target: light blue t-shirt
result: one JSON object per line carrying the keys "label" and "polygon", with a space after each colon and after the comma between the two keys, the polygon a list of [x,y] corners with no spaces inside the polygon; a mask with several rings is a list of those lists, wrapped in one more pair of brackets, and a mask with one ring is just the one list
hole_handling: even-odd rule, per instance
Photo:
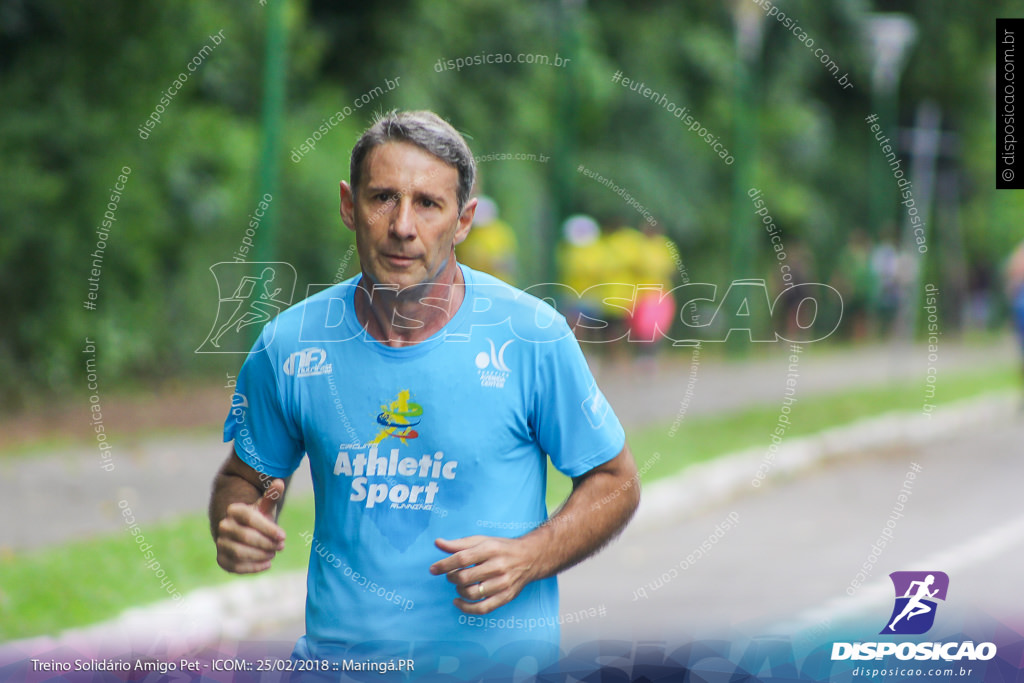
{"label": "light blue t-shirt", "polygon": [[517,537],[545,521],[546,457],[562,472],[574,478],[615,457],[624,446],[624,431],[595,382],[566,320],[549,305],[486,274],[462,266],[466,297],[454,317],[432,339],[397,349],[374,340],[358,323],[352,300],[359,276],[321,291],[282,313],[267,325],[241,369],[223,436],[246,463],[267,476],[286,477],[309,455],[316,505],[315,529],[289,531],[290,544],[302,540],[310,546],[305,636],[296,647],[297,655],[328,659],[358,645],[369,654],[426,652],[425,641],[476,644],[490,652],[514,642],[537,641],[558,645],[558,584],[554,577],[530,583],[515,600],[484,616],[468,616],[453,605],[456,589],[444,576],[431,576],[429,566],[448,555],[434,545],[435,538],[455,539],[473,535]]}

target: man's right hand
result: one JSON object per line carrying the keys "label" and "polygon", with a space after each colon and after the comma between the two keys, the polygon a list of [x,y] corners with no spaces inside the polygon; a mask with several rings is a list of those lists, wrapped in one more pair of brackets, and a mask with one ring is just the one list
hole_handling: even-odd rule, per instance
{"label": "man's right hand", "polygon": [[284,548],[285,531],[275,523],[275,509],[285,490],[285,482],[281,479],[274,479],[261,498],[254,505],[238,502],[228,505],[225,515],[218,524],[216,543],[218,565],[227,571],[241,574],[261,572],[269,568],[274,557]]}

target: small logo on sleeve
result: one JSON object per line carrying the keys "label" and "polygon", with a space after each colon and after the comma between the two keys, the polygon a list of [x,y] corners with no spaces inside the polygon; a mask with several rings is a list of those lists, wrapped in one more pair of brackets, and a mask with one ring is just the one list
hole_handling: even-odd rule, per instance
{"label": "small logo on sleeve", "polygon": [[594,380],[593,380],[587,397],[581,405],[582,411],[593,428],[597,429],[603,425],[610,407],[607,401]]}

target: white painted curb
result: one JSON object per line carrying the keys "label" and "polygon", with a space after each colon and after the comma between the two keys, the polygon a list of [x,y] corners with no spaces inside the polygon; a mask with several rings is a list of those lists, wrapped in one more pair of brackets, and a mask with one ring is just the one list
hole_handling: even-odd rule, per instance
{"label": "white painted curb", "polygon": [[[968,428],[1008,421],[1012,418],[1019,404],[1019,394],[1007,392],[989,394],[939,407],[930,416],[920,413],[895,412],[863,419],[805,437],[787,438],[780,444],[764,480],[797,474],[823,461],[854,456],[883,448],[914,447],[944,438]],[[767,445],[717,457],[711,461],[692,465],[679,474],[644,486],[640,506],[633,524],[655,526],[667,519],[674,520],[744,492],[761,490],[753,482],[768,453]]]}

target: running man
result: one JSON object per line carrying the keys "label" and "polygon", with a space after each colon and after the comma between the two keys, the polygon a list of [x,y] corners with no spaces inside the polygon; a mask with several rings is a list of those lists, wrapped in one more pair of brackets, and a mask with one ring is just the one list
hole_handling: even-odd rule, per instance
{"label": "running man", "polygon": [[[621,426],[598,388],[568,324],[551,306],[490,276],[456,263],[455,248],[470,230],[477,201],[469,197],[476,173],[472,154],[458,131],[431,112],[392,112],[365,131],[351,152],[350,181],[340,185],[342,219],[355,235],[362,273],[301,301],[268,324],[241,369],[224,437],[235,442],[214,483],[209,516],[220,567],[239,574],[265,571],[286,542],[276,517],[287,480],[305,456],[309,458],[317,506],[313,531],[299,530],[310,546],[305,633],[292,653],[296,659],[413,658],[418,672],[438,665],[441,654],[486,667],[527,657],[546,663],[557,658],[559,633],[557,574],[598,551],[626,526],[639,501],[638,475]],[[572,492],[550,520],[545,503],[547,459],[572,479]]]}
{"label": "running man", "polygon": [[909,621],[912,617],[932,611],[932,607],[922,602],[925,597],[933,597],[940,591],[937,587],[933,592],[928,589],[935,582],[935,576],[929,573],[923,581],[915,581],[911,582],[904,596],[910,598],[901,612],[892,622],[889,626],[889,630],[895,632],[895,624],[905,617]]}

